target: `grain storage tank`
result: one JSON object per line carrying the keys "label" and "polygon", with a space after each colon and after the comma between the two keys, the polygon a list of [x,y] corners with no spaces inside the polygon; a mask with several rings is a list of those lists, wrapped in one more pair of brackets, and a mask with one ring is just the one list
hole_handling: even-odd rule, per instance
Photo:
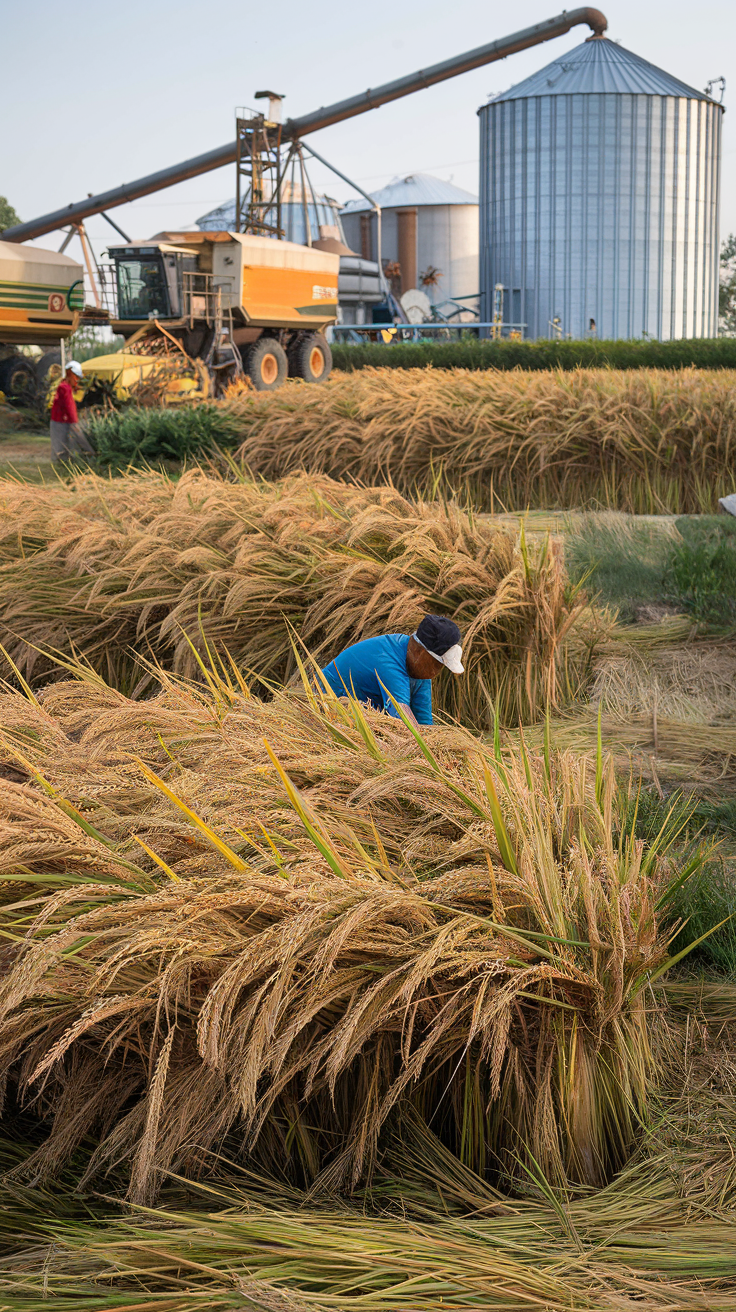
{"label": "grain storage tank", "polygon": [[525,322],[530,338],[560,334],[573,337],[634,338],[646,335],[663,340],[717,335],[719,243],[718,208],[722,105],[604,37],[593,37],[479,109],[481,138],[480,254],[481,320],[491,320],[495,285],[504,288],[504,320]]}
{"label": "grain storage tank", "polygon": [[[382,257],[384,264],[399,265],[400,294],[422,285],[421,276],[432,269],[437,270],[436,281],[425,287],[431,301],[436,303],[455,298],[474,298],[478,292],[478,202],[475,196],[449,183],[425,174],[416,174],[394,181],[372,195],[382,210]],[[348,203],[340,213],[348,245],[366,259],[375,260],[377,256],[376,215],[363,198]],[[468,305],[475,311],[478,302],[468,299]]]}
{"label": "grain storage tank", "polygon": [[[306,244],[306,210],[309,220],[311,241],[330,237],[344,243],[344,235],[341,225],[339,203],[332,198],[306,189],[306,203],[301,183],[286,179],[282,187],[282,221],[285,239],[298,244]],[[201,231],[234,231],[236,202],[232,199],[197,219],[196,223]]]}

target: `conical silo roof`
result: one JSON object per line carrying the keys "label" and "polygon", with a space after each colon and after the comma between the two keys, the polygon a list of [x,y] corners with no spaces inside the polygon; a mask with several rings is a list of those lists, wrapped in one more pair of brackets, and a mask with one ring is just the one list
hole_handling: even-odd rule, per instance
{"label": "conical silo roof", "polygon": [[[478,197],[450,183],[427,174],[418,173],[401,178],[394,178],[387,186],[372,193],[374,201],[384,209],[399,208],[413,206],[477,205]],[[342,210],[343,215],[372,209],[364,198],[349,200]]]}
{"label": "conical silo roof", "polygon": [[710,99],[705,93],[691,87],[630,51],[606,38],[590,38],[580,45],[552,62],[520,83],[492,98],[490,103],[541,96],[595,93],[639,94],[703,100]]}

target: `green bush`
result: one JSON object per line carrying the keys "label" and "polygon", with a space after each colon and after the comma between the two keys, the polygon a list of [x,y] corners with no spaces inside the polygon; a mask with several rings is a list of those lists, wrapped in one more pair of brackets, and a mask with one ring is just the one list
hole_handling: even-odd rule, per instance
{"label": "green bush", "polygon": [[619,369],[700,367],[709,369],[736,368],[736,338],[686,339],[668,342],[615,340],[607,341],[588,340],[482,341],[467,338],[457,342],[332,344],[334,366],[348,372],[371,366],[405,369],[417,367],[458,368],[481,370],[489,368],[539,371],[557,368],[569,370],[579,367],[610,367]]}
{"label": "green bush", "polygon": [[213,405],[201,405],[166,408],[144,408],[132,407],[90,416],[85,423],[85,429],[93,444],[100,464],[112,468],[125,468],[132,465],[157,465],[168,462],[180,462],[205,455],[217,447],[227,449],[236,445],[239,439],[235,420],[221,408]]}
{"label": "green bush", "polygon": [[666,594],[683,609],[704,623],[717,626],[731,625],[736,619],[736,519],[728,516],[681,517],[676,524],[683,540],[673,547],[669,558],[666,579]]}

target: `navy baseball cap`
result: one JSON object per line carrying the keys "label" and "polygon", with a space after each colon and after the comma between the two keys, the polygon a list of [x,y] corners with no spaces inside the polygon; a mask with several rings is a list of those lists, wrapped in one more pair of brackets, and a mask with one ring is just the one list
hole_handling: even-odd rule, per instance
{"label": "navy baseball cap", "polygon": [[461,636],[459,628],[454,622],[446,617],[431,614],[424,617],[413,636],[425,650],[454,673],[463,674]]}

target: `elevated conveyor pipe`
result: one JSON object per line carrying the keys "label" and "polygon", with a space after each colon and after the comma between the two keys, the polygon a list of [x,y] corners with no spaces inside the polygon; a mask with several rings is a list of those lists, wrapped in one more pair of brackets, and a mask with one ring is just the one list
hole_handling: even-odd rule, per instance
{"label": "elevated conveyor pipe", "polygon": [[[598,37],[607,29],[607,19],[598,9],[585,7],[575,9],[506,37],[437,64],[296,119],[289,119],[284,126],[282,140],[297,138],[368,111],[417,91],[565,34],[575,26],[586,23]],[[37,218],[6,229],[1,236],[4,241],[19,242],[36,238],[72,223],[79,223],[91,216],[235,162],[236,156],[235,141],[171,167]]]}

